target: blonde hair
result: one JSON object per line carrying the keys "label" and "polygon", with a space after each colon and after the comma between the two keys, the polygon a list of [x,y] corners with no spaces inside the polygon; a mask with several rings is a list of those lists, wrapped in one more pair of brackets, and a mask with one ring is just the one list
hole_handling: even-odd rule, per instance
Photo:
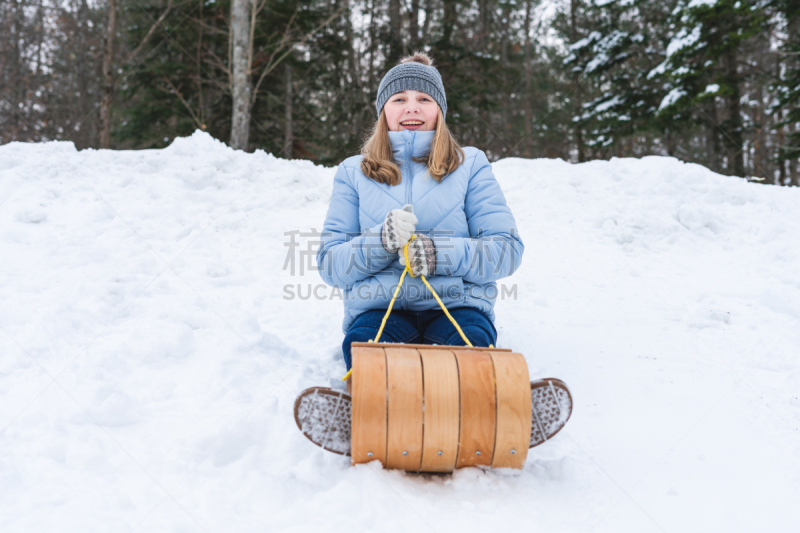
{"label": "blonde hair", "polygon": [[[401,183],[402,177],[400,169],[394,160],[393,149],[388,133],[388,126],[383,108],[379,117],[361,150],[362,157],[361,170],[365,175],[379,183],[386,183],[393,186]],[[465,154],[448,129],[440,107],[438,113],[437,123],[429,154],[422,157],[411,157],[414,162],[425,164],[431,177],[439,182],[447,175],[459,167],[465,158]],[[404,63],[412,61],[432,66],[432,59],[425,52],[417,52],[401,59],[399,63]]]}

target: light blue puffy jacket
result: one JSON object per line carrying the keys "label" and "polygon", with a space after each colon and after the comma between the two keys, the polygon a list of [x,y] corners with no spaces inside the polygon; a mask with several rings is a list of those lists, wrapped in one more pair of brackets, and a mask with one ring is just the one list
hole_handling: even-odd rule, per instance
{"label": "light blue puffy jacket", "polygon": [[[397,286],[402,270],[398,253],[388,253],[381,243],[381,229],[386,213],[412,203],[418,222],[415,231],[433,238],[437,251],[436,272],[426,278],[448,308],[476,307],[494,321],[494,305],[498,292],[496,281],[513,273],[519,266],[524,248],[516,227],[516,223],[484,152],[474,147],[464,147],[465,161],[439,183],[428,175],[426,166],[410,159],[428,154],[435,131],[389,131],[395,158],[402,172],[402,182],[397,185],[380,184],[367,177],[360,169],[361,154],[346,159],[338,167],[317,258],[320,273],[325,282],[341,289],[345,304],[343,327],[345,333],[358,315],[370,309],[386,309]],[[440,307],[421,280],[407,274],[393,309],[421,311]]]}

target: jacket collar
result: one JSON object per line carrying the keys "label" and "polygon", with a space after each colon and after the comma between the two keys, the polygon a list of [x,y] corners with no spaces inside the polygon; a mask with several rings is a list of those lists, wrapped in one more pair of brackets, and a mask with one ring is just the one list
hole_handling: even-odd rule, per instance
{"label": "jacket collar", "polygon": [[[424,131],[419,131],[403,130],[401,131],[388,131],[389,137],[392,144],[394,157],[398,161],[405,160],[407,156],[414,157],[421,157],[427,155],[430,151],[432,140],[436,130]],[[407,152],[408,147],[412,149]]]}

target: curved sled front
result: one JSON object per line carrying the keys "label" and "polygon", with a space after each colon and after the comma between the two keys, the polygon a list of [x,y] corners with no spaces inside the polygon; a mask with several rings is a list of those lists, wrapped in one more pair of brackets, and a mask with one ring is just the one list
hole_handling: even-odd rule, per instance
{"label": "curved sled front", "polygon": [[[386,465],[387,409],[387,388],[386,359],[384,349],[371,345],[358,350],[358,357],[354,357],[352,366],[354,377],[352,385],[351,444],[352,464],[378,460]],[[362,379],[354,379],[356,372]]]}
{"label": "curved sled front", "polygon": [[379,460],[385,467],[424,472],[452,472],[455,468],[480,465],[521,469],[526,460],[531,431],[531,392],[527,365],[523,356],[507,349],[428,345],[409,345],[385,343],[352,343],[352,464]]}

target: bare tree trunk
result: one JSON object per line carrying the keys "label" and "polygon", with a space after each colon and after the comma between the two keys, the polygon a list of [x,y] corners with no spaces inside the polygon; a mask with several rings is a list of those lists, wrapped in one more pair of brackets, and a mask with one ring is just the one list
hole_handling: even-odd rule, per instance
{"label": "bare tree trunk", "polygon": [[743,127],[741,115],[740,102],[741,95],[740,88],[740,78],[738,72],[738,59],[737,50],[731,47],[726,55],[726,74],[731,92],[727,97],[728,101],[729,125],[729,157],[732,165],[731,174],[737,176],[744,176],[743,145]]}
{"label": "bare tree trunk", "polygon": [[293,133],[292,121],[293,117],[293,101],[292,78],[292,67],[287,63],[284,64],[285,78],[285,106],[284,129],[284,146],[283,151],[286,159],[292,159]]}
{"label": "bare tree trunk", "polygon": [[766,143],[767,139],[767,132],[764,126],[766,121],[764,106],[764,86],[760,85],[757,89],[758,99],[758,104],[755,109],[754,126],[757,130],[756,134],[753,138],[754,148],[752,175],[763,178],[767,175],[766,166],[768,156]]}
{"label": "bare tree trunk", "polygon": [[368,27],[369,45],[368,52],[369,56],[367,78],[369,87],[377,87],[375,64],[375,58],[377,46],[376,27],[375,18],[376,20],[376,9],[375,5],[378,0],[371,0],[370,5],[370,22]]}
{"label": "bare tree trunk", "polygon": [[252,0],[232,0],[231,9],[232,70],[231,89],[233,103],[232,110],[232,120],[230,142],[230,146],[235,149],[244,150],[248,149],[250,121],[250,110],[251,96],[249,64],[250,40],[250,18],[252,7]]}
{"label": "bare tree trunk", "polygon": [[99,146],[106,149],[111,147],[111,119],[114,88],[113,62],[114,58],[114,49],[116,29],[116,0],[108,0],[107,5],[107,15],[105,33],[105,47],[102,66],[103,85],[102,88],[102,97],[100,105],[100,125]]}
{"label": "bare tree trunk", "polygon": [[427,37],[429,33],[430,24],[431,18],[433,14],[434,9],[432,5],[432,0],[426,0],[424,9],[425,13],[425,20],[422,29],[422,33],[423,37]]}
{"label": "bare tree trunk", "polygon": [[[457,14],[456,3],[451,1],[444,1],[444,12],[442,24],[443,34],[443,42],[452,45],[453,43],[452,38],[456,23]],[[426,16],[426,26],[427,24],[427,19],[431,16],[429,11]]]}
{"label": "bare tree trunk", "polygon": [[785,144],[785,140],[784,125],[780,123],[784,121],[784,114],[783,110],[778,110],[777,143],[779,148],[778,161],[778,184],[782,186],[785,185],[786,175],[786,169],[785,160],[780,157],[780,150]]}
{"label": "bare tree trunk", "polygon": [[411,0],[411,8],[409,14],[409,28],[410,36],[409,45],[414,52],[417,49],[419,41],[419,32],[418,17],[420,9],[419,0]]}
{"label": "bare tree trunk", "polygon": [[87,36],[88,28],[88,7],[87,0],[81,0],[78,10],[78,29],[76,69],[79,97],[77,103],[77,122],[75,126],[81,129],[75,140],[76,146],[80,149],[92,146],[94,139],[89,127],[88,114],[88,92],[89,80],[93,73],[87,68],[90,63],[87,58],[90,53]]}
{"label": "bare tree trunk", "polygon": [[488,0],[478,0],[479,19],[478,41],[480,46],[484,52],[487,52],[490,27],[489,23],[490,17],[490,11],[493,7],[488,6]]}
{"label": "bare tree trunk", "polygon": [[510,29],[511,9],[511,4],[505,3],[502,10],[502,17],[500,22],[501,36],[501,65],[504,67],[508,67],[509,63]]}
{"label": "bare tree trunk", "polygon": [[363,84],[361,68],[361,59],[360,52],[354,34],[352,18],[351,0],[345,0],[346,8],[344,12],[345,20],[345,29],[348,41],[350,42],[350,52],[347,59],[354,85],[361,91]]}
{"label": "bare tree trunk", "polygon": [[715,172],[720,172],[720,164],[719,157],[720,153],[719,146],[719,140],[717,110],[715,99],[713,98],[709,101],[707,113],[709,117],[709,121],[707,125],[706,144],[708,164],[708,168]]}
{"label": "bare tree trunk", "polygon": [[[39,0],[36,12],[36,18],[35,27],[33,28],[34,34],[30,39],[35,42],[35,65],[32,74],[28,77],[33,81],[28,92],[32,104],[31,109],[31,119],[38,123],[47,122],[46,114],[47,110],[43,103],[44,94],[37,89],[41,87],[42,59],[42,53],[45,36],[45,21],[43,0]],[[31,139],[35,141],[42,141],[41,132],[34,129],[31,132]]]}
{"label": "bare tree trunk", "polygon": [[[196,57],[195,61],[197,68],[196,80],[198,100],[198,116],[202,131],[206,129],[206,121],[205,117],[207,116],[204,103],[203,86],[203,71],[202,67],[203,45],[203,25],[197,24],[198,37],[196,49]],[[203,6],[206,0],[199,0],[199,18],[203,20]]]}
{"label": "bare tree trunk", "polygon": [[[477,141],[478,145],[486,146],[490,136],[486,130],[491,129],[492,117],[489,113],[487,108],[492,97],[498,96],[502,99],[502,80],[495,76],[494,82],[496,87],[498,87],[497,95],[491,95],[484,93],[477,97],[477,114],[480,119],[477,123],[478,136]],[[485,53],[490,52],[490,47],[493,48],[489,43],[488,39],[491,28],[490,24],[492,7],[489,3],[493,0],[478,0],[478,21],[479,25],[478,34],[478,48]],[[500,146],[487,146],[493,153],[501,153]],[[496,137],[492,136],[492,141],[496,141]]]}
{"label": "bare tree trunk", "polygon": [[13,50],[13,43],[16,43],[13,30],[12,2],[0,4],[0,20],[3,24],[2,33],[0,33],[0,93],[5,89],[8,72],[7,68],[10,62],[10,50]]}
{"label": "bare tree trunk", "polygon": [[[510,85],[508,81],[509,71],[510,25],[511,13],[511,4],[503,3],[502,16],[500,21],[501,37],[501,57],[502,75],[504,87],[509,87]],[[512,101],[511,91],[504,89],[501,97],[503,105],[502,114],[504,124],[503,127],[507,138],[512,138],[514,134],[512,129],[514,118],[518,108]],[[506,153],[508,148],[503,145],[503,151],[508,156],[516,155],[511,153]]]}
{"label": "bare tree trunk", "polygon": [[[798,168],[797,168],[799,160],[798,158],[788,159],[789,171],[789,185],[794,187],[800,186],[798,178]],[[799,129],[796,122],[793,127],[795,134],[797,133]]]}
{"label": "bare tree trunk", "polygon": [[[23,27],[23,9],[19,4],[19,0],[12,0],[11,6],[6,6],[8,32],[6,37],[9,43],[7,54],[3,66],[0,78],[4,80],[8,93],[12,95],[12,103],[17,106],[24,101],[24,87],[22,69],[23,61],[22,61],[20,45],[23,41],[22,37]],[[0,133],[3,142],[22,140],[20,136],[21,123],[18,113],[11,113],[7,125]]]}
{"label": "bare tree trunk", "polygon": [[370,122],[372,117],[370,109],[372,107],[365,96],[363,84],[363,79],[361,53],[359,46],[355,39],[352,18],[351,0],[346,0],[345,21],[345,29],[347,38],[350,44],[350,52],[348,55],[348,66],[353,82],[353,86],[357,92],[356,101],[365,105],[361,106],[363,111],[354,113],[352,117],[354,130],[360,134],[364,125],[365,119]]}
{"label": "bare tree trunk", "polygon": [[[789,173],[789,186],[800,186],[800,181],[798,165],[800,162],[800,157],[796,157],[788,159]],[[788,26],[788,35],[800,36],[800,11],[796,10],[795,9],[793,18],[791,16]],[[799,138],[797,133],[800,132],[800,124],[795,120],[790,130],[794,132],[793,138],[796,143]],[[796,2],[794,5],[797,6]]]}
{"label": "bare tree trunk", "polygon": [[[574,98],[575,104],[574,108],[577,116],[581,115],[582,109],[582,93],[580,83],[580,74],[576,73],[573,79],[575,96]],[[577,149],[578,162],[585,162],[583,135],[582,137],[582,127],[578,121],[575,128],[576,147]],[[571,40],[574,44],[577,40],[577,0],[571,0],[570,5],[571,31]]]}
{"label": "bare tree trunk", "polygon": [[532,71],[533,67],[532,62],[532,47],[530,35],[533,4],[533,0],[527,0],[525,6],[525,15],[524,26],[525,32],[524,51],[525,73],[524,112],[524,126],[525,144],[523,153],[527,158],[531,157],[532,133],[533,122],[532,103]]}
{"label": "bare tree trunk", "polygon": [[[665,142],[667,150],[667,155],[674,157],[676,150],[676,144],[675,133],[671,128],[667,127],[665,131]],[[651,148],[648,146],[646,151],[651,152]]]}
{"label": "bare tree trunk", "polygon": [[400,0],[389,0],[389,20],[391,32],[390,38],[388,63],[393,66],[405,52],[405,47],[402,32],[402,28],[401,5]]}
{"label": "bare tree trunk", "polygon": [[41,72],[42,60],[42,47],[44,40],[45,31],[44,16],[44,11],[43,0],[39,0],[37,12],[36,35],[36,46],[35,67],[34,74],[37,80]]}
{"label": "bare tree trunk", "polygon": [[[769,172],[766,176],[765,184],[776,184],[776,171],[781,165],[781,155],[783,143],[782,136],[783,132],[779,125],[774,131],[771,126],[769,133],[770,133],[771,146],[769,150],[768,157],[774,163],[769,165]],[[781,79],[782,60],[780,55],[774,54],[774,75],[777,79]],[[773,110],[774,115],[772,119],[779,123],[781,122],[782,109]],[[777,132],[777,142],[773,132]]]}

